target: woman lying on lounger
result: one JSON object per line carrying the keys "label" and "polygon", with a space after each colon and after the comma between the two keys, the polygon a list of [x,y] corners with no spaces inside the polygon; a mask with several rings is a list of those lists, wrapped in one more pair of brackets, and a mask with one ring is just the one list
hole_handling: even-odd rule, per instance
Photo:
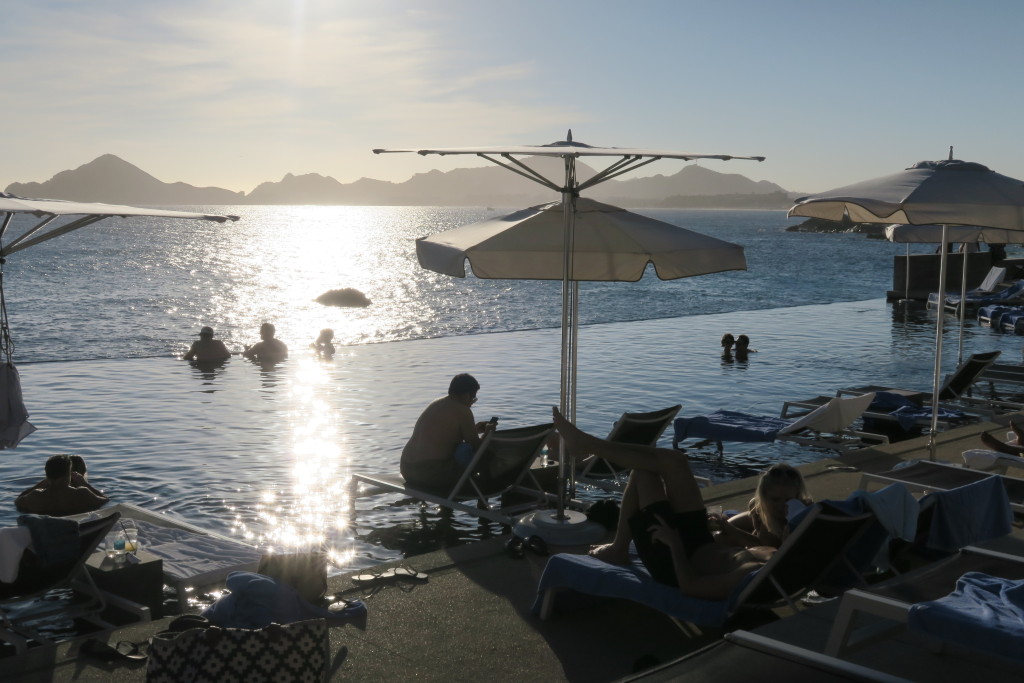
{"label": "woman lying on lounger", "polygon": [[789,531],[787,520],[788,507],[791,500],[797,500],[806,505],[812,504],[812,500],[807,492],[805,483],[799,470],[785,463],[777,463],[761,473],[754,498],[750,500],[747,512],[726,519],[720,515],[712,516],[712,521],[732,543],[749,546],[764,546],[779,547],[785,539]]}
{"label": "woman lying on lounger", "polygon": [[711,600],[725,600],[732,590],[748,573],[761,567],[776,550],[769,547],[745,547],[716,542],[709,528],[704,503],[685,454],[673,449],[610,442],[584,433],[569,422],[553,407],[553,420],[568,449],[575,454],[591,454],[632,470],[623,498],[620,518],[625,520],[619,527],[612,544],[592,549],[591,554],[607,562],[622,563],[628,559],[628,545],[632,539],[642,561],[655,580],[678,587],[684,595]]}

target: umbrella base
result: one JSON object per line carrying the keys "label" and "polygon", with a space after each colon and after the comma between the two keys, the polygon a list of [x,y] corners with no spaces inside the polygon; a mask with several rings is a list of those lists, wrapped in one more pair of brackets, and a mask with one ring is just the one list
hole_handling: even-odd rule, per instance
{"label": "umbrella base", "polygon": [[606,532],[604,527],[599,524],[588,521],[585,514],[579,511],[565,510],[562,518],[559,520],[557,510],[542,510],[527,514],[516,523],[512,532],[523,539],[536,535],[550,545],[578,545],[595,543],[603,540]]}

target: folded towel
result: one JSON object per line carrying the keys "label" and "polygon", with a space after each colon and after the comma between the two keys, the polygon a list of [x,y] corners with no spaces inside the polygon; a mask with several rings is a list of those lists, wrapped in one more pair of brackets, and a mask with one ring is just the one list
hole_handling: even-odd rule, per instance
{"label": "folded towel", "polygon": [[231,592],[222,596],[202,613],[212,624],[226,628],[244,628],[253,629],[262,628],[272,623],[286,624],[313,618],[325,617],[329,618],[335,616],[325,608],[315,606],[304,600],[294,588],[283,582],[279,582],[270,577],[250,572],[233,572],[227,576],[226,587]]}
{"label": "folded towel", "polygon": [[1024,640],[1024,581],[1004,579],[977,572],[968,572],[957,581],[955,590],[949,595],[937,600],[913,605],[909,611],[907,624],[910,631],[1011,658],[1024,661],[1024,650],[1019,646]]}
{"label": "folded towel", "polygon": [[186,580],[210,572],[228,569],[256,569],[259,561],[259,551],[254,547],[213,536],[203,535],[183,529],[164,527],[140,520],[136,522],[141,546],[145,551],[162,559],[164,574],[173,579]]}
{"label": "folded towel", "polygon": [[1012,529],[1013,514],[1005,487],[1000,476],[991,476],[983,480],[947,491],[934,492],[922,498],[920,505],[922,510],[929,505],[935,506],[926,544],[928,548],[948,552],[954,552],[966,546],[1009,534]]}
{"label": "folded towel", "polygon": [[31,514],[23,514],[18,517],[18,525],[27,527],[31,535],[33,551],[40,561],[42,567],[47,568],[71,562],[78,558],[82,552],[79,531],[79,523],[75,520]]}

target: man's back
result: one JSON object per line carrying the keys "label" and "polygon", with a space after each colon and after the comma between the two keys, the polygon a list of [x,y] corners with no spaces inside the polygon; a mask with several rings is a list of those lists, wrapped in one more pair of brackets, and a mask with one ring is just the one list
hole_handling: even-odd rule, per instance
{"label": "man's back", "polygon": [[107,502],[106,498],[95,495],[89,489],[82,487],[60,486],[52,486],[45,489],[34,489],[19,496],[15,502],[16,508],[22,513],[60,516],[83,513],[97,509]]}
{"label": "man's back", "polygon": [[415,462],[438,461],[452,458],[456,446],[464,440],[467,427],[474,432],[472,411],[469,407],[461,404],[448,395],[432,401],[425,409],[417,421],[411,437],[403,450],[402,461],[406,463]]}

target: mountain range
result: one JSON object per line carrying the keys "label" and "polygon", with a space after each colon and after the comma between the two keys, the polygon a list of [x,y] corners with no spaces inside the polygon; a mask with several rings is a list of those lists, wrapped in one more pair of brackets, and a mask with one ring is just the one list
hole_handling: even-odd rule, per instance
{"label": "mountain range", "polygon": [[[182,182],[167,183],[110,153],[74,169],[61,171],[45,182],[10,183],[5,192],[23,197],[147,205],[239,205],[405,205],[516,206],[532,205],[559,199],[558,194],[497,166],[423,172],[399,183],[364,178],[344,184],[331,177],[313,173],[300,175],[286,174],[281,180],[261,183],[248,193],[215,187],[198,187]],[[587,197],[626,207],[748,208],[788,208],[793,195],[769,181],[754,181],[739,174],[720,173],[697,165],[687,165],[675,174],[607,181],[586,192]],[[523,161],[551,179],[564,177],[563,162],[558,158],[534,157]],[[577,177],[581,182],[594,175],[592,167],[577,162]]]}

